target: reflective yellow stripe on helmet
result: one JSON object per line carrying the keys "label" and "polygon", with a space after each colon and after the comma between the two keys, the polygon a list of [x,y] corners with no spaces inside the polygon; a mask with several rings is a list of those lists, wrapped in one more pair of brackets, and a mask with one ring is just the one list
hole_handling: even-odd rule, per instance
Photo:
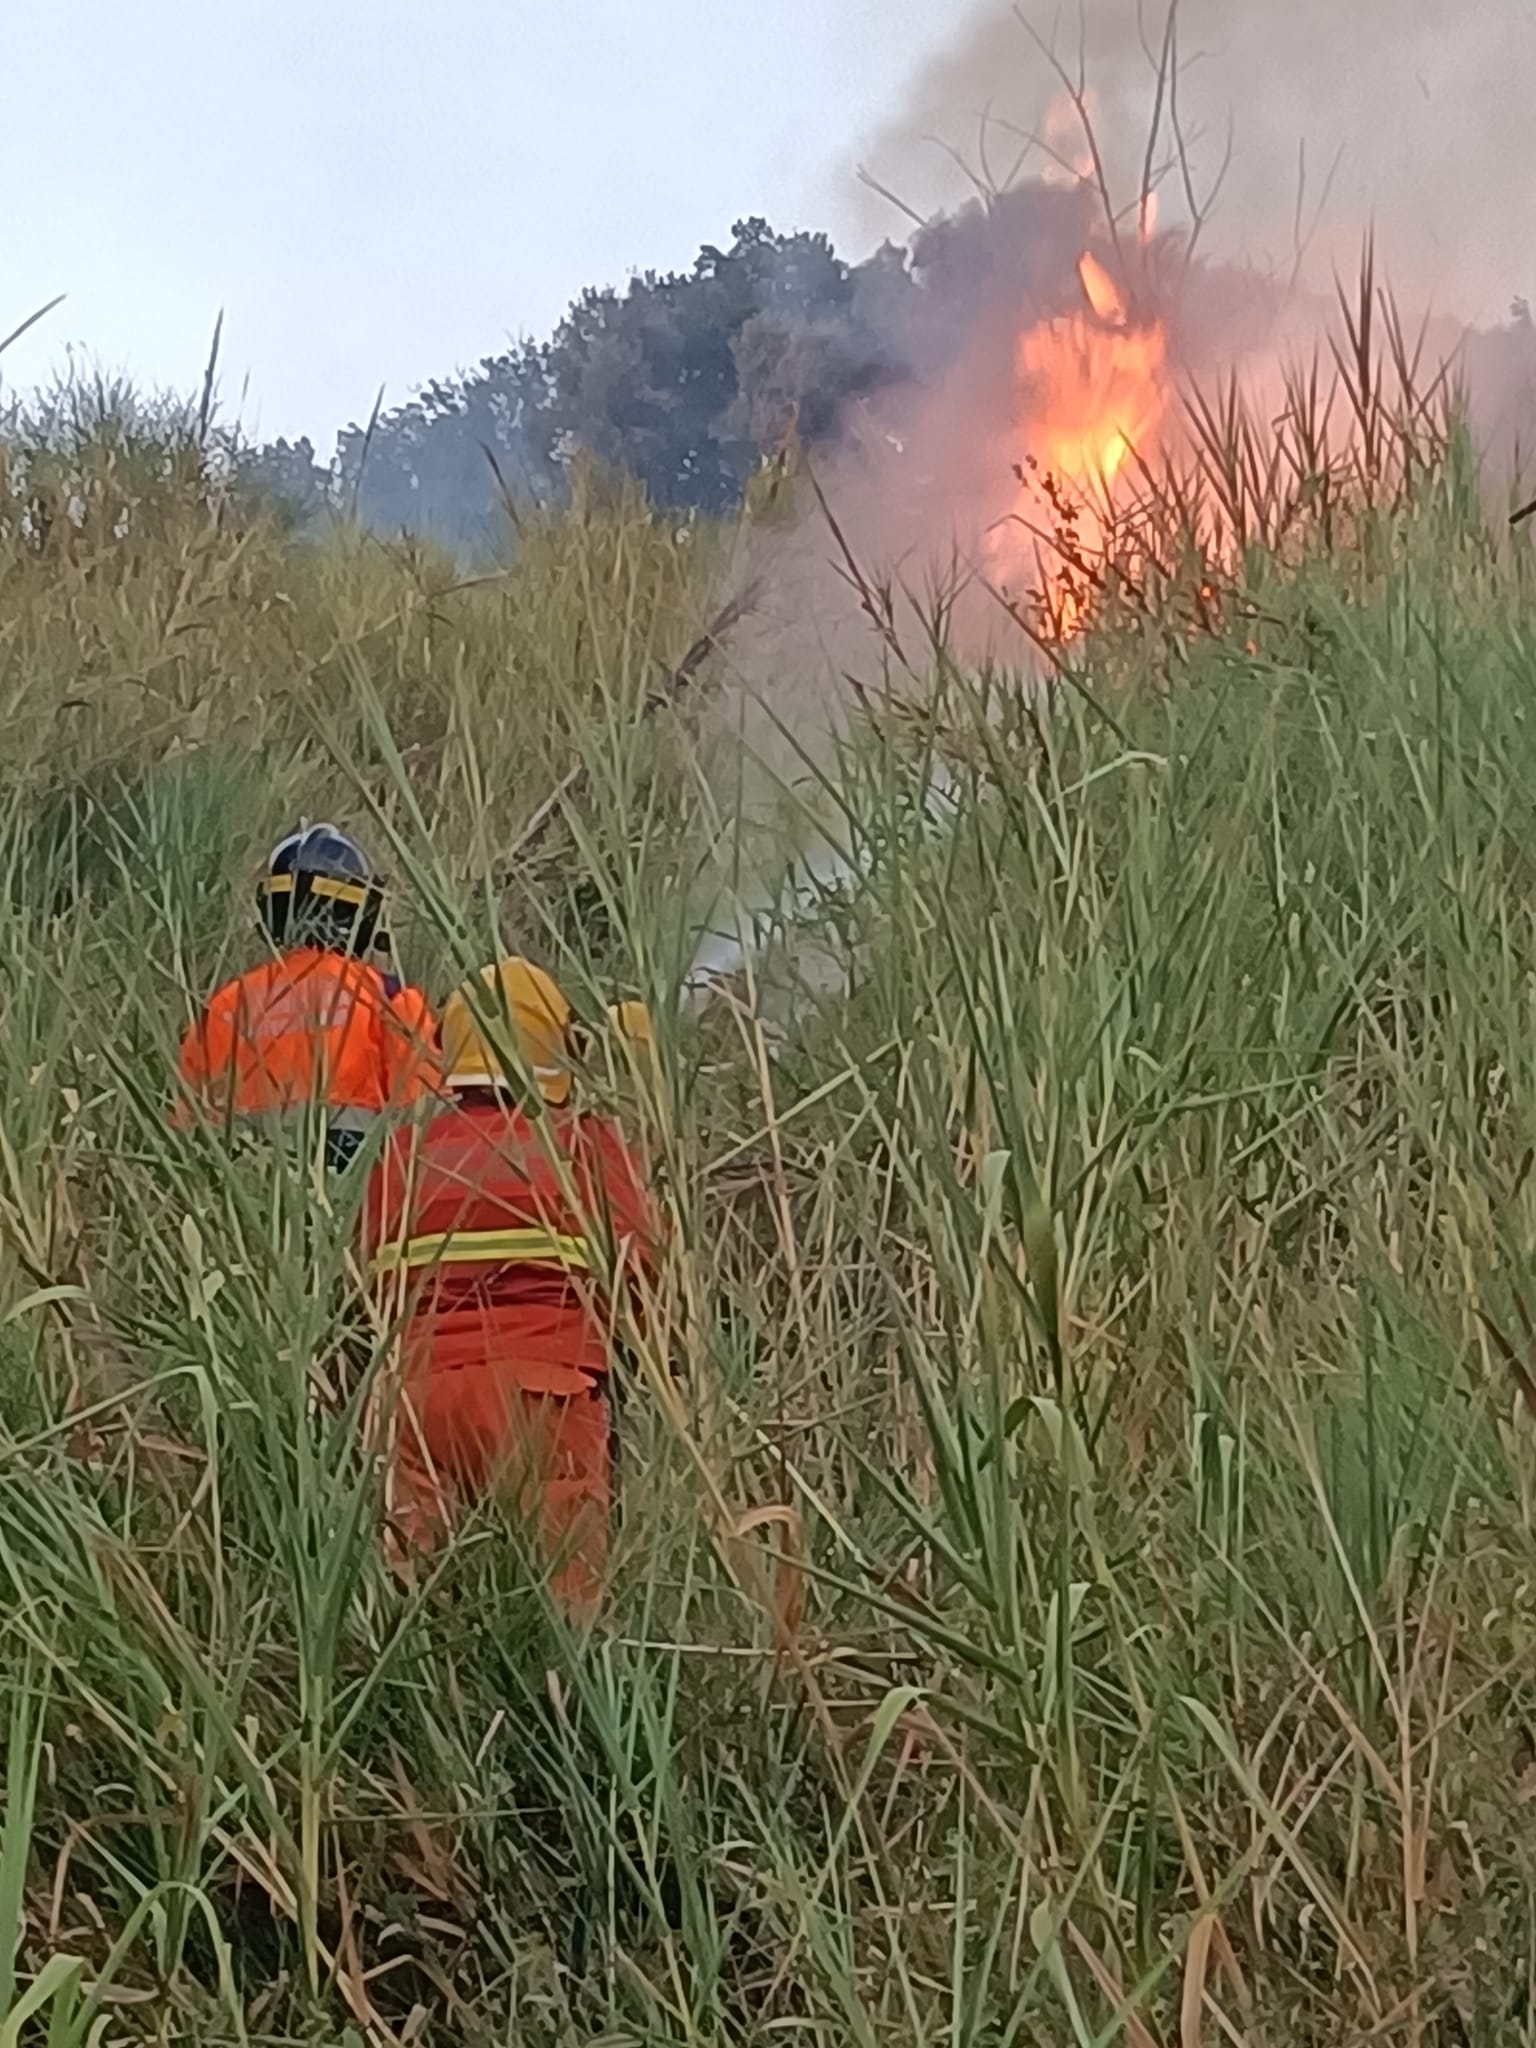
{"label": "reflective yellow stripe on helmet", "polygon": [[573,1270],[590,1270],[592,1265],[588,1240],[535,1227],[482,1231],[458,1231],[425,1236],[379,1247],[370,1265],[374,1275],[455,1263],[518,1262],[556,1263]]}
{"label": "reflective yellow stripe on helmet", "polygon": [[[369,885],[330,877],[306,876],[307,891],[310,896],[335,900],[347,906],[362,907],[369,896]],[[267,896],[293,895],[296,888],[296,876],[286,873],[264,878],[259,886]]]}

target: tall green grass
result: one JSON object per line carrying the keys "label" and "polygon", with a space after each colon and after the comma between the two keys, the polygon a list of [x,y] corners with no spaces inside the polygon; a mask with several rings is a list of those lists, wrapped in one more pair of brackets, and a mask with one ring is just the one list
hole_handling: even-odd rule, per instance
{"label": "tall green grass", "polygon": [[[351,537],[300,546],[220,500],[214,479],[141,466],[112,516],[42,531],[21,508],[0,521],[5,886],[0,889],[0,1643],[9,1718],[0,1871],[0,2041],[1021,2044],[1536,2042],[1534,1359],[1524,1308],[1536,1231],[1534,648],[1522,574],[1497,555],[1446,451],[1349,541],[1251,550],[1210,618],[1113,616],[1044,693],[946,660],[873,692],[834,750],[808,750],[800,802],[843,838],[853,872],[795,938],[842,965],[841,991],[801,994],[788,1042],[770,1046],[752,973],[700,1017],[678,1002],[713,816],[705,734],[686,699],[639,712],[713,616],[712,550],[595,480],[570,514],[525,535],[513,570],[463,588],[447,563]],[[246,1150],[165,1125],[174,1040],[199,992],[251,953],[248,884],[261,852],[299,811],[345,817],[387,850],[402,885],[406,962],[441,992],[459,964],[513,941],[545,957],[589,1014],[618,989],[653,1000],[663,1047],[655,1084],[595,1060],[588,1084],[644,1134],[671,1227],[666,1267],[625,1375],[623,1511],[610,1613],[585,1637],[549,1612],[517,1534],[486,1513],[427,1581],[403,1592],[381,1560],[368,1405],[389,1348],[358,1343],[350,1214],[305,1155]]]}

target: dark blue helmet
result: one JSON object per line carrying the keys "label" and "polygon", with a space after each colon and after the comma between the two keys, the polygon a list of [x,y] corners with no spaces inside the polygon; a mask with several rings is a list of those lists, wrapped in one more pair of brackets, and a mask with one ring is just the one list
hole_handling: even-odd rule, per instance
{"label": "dark blue helmet", "polygon": [[329,949],[359,954],[389,948],[382,924],[382,889],[363,850],[335,825],[307,826],[283,839],[270,854],[266,874],[258,888],[258,906],[266,928],[277,945],[319,945]]}

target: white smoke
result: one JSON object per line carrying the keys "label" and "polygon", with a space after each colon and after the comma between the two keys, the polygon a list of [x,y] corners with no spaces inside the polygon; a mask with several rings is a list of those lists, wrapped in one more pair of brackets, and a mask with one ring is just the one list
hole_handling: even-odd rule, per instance
{"label": "white smoke", "polygon": [[771,882],[761,871],[740,887],[722,890],[698,945],[685,982],[685,1007],[698,1011],[727,985],[749,973],[758,984],[762,1012],[786,1025],[804,997],[824,997],[844,990],[857,969],[859,947],[851,937],[866,889],[877,880],[882,862],[909,858],[913,838],[938,836],[954,828],[961,797],[952,777],[940,762],[932,762],[913,777],[906,817],[898,820],[898,840],[885,846],[862,836],[851,850],[822,837],[786,863]]}

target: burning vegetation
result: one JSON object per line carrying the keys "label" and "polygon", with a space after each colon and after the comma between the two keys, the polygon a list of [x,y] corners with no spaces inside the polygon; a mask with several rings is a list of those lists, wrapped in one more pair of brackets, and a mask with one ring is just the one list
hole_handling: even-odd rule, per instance
{"label": "burning vegetation", "polygon": [[[1018,339],[1015,362],[1023,415],[1018,434],[1024,452],[1012,466],[1021,488],[1020,505],[990,536],[990,555],[1007,581],[1023,566],[1037,570],[1041,629],[1058,640],[1069,639],[1082,629],[1089,615],[1092,585],[1086,565],[1105,556],[1112,531],[1118,482],[1134,457],[1148,458],[1168,406],[1168,337],[1165,323],[1156,317],[1133,318],[1120,291],[1101,262],[1086,250],[1077,265],[1084,300],[1080,310],[1027,328]],[[1053,517],[1042,527],[1040,509]]]}

